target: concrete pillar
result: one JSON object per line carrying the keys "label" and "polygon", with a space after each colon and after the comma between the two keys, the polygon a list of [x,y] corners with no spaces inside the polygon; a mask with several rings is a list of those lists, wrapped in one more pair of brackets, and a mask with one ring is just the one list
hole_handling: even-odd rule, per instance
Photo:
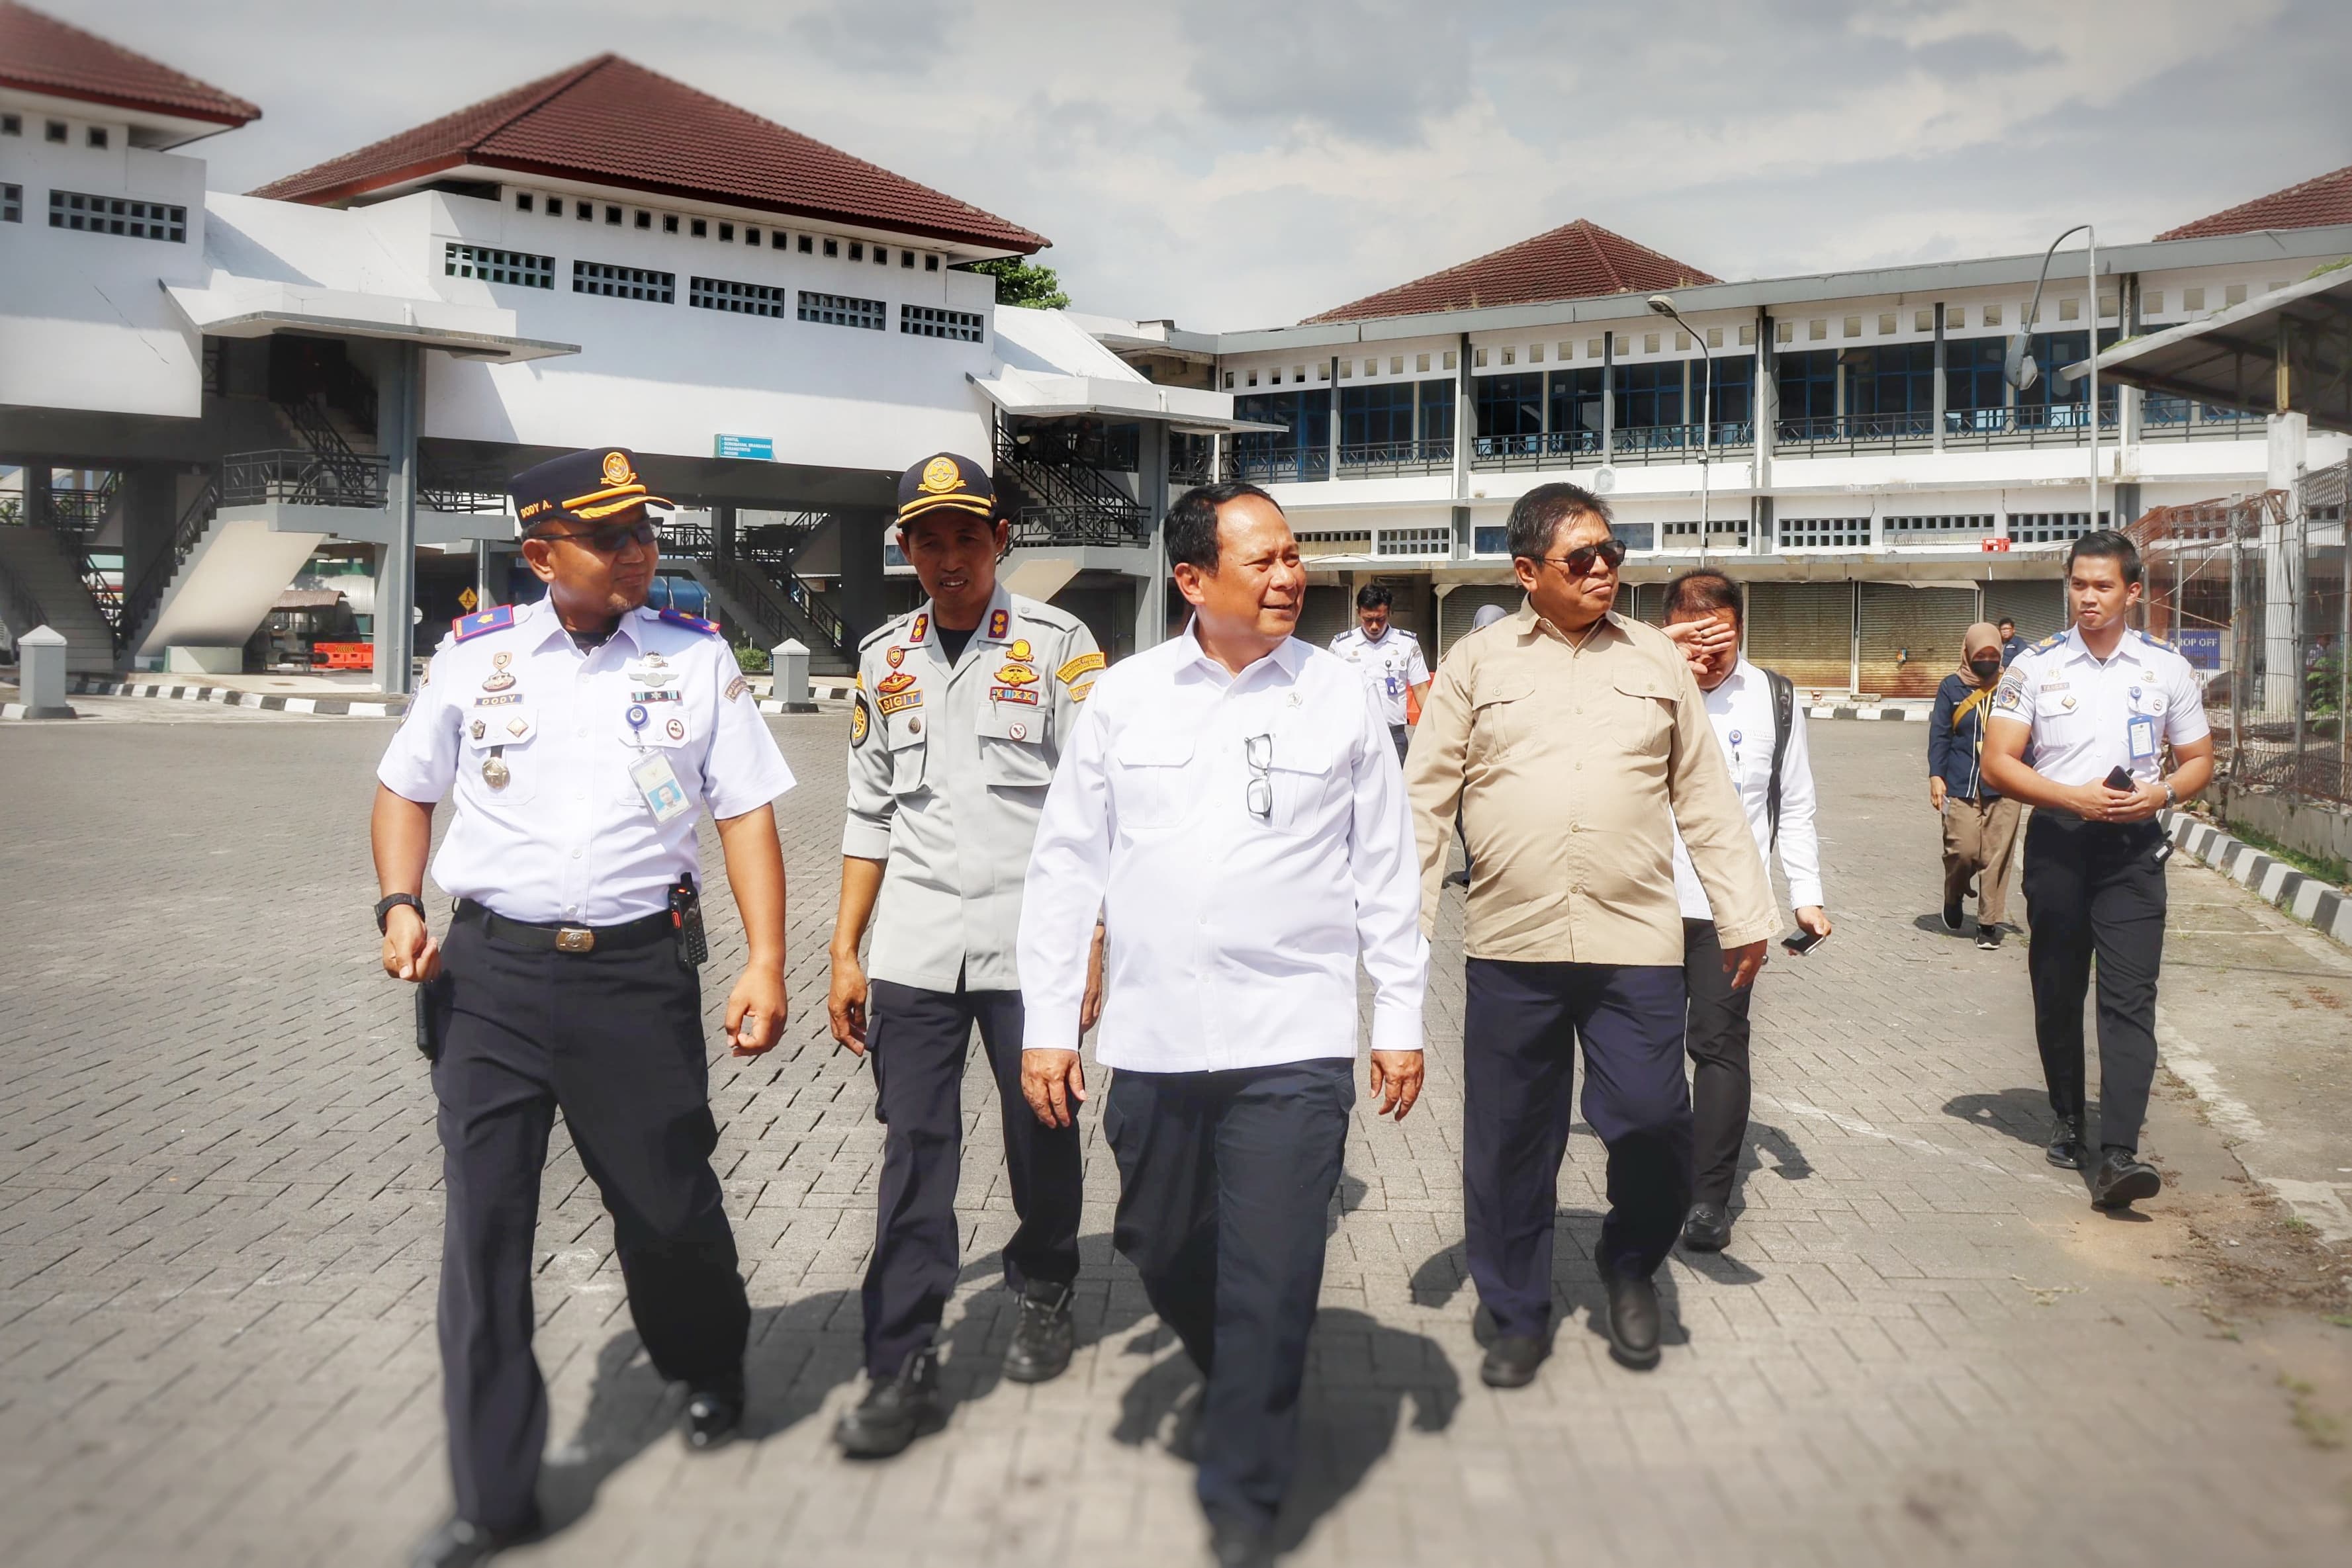
{"label": "concrete pillar", "polygon": [[714,553],[719,559],[734,559],[737,555],[738,508],[730,504],[721,504],[711,507]]}
{"label": "concrete pillar", "polygon": [[[2266,507],[2261,528],[2264,590],[2263,613],[2263,710],[2265,718],[2280,719],[2297,712],[2303,674],[2296,634],[2303,572],[2301,556],[2302,530],[2291,517],[2282,525]],[[2298,413],[2274,413],[2267,418],[2268,453],[2266,488],[2296,495],[2305,460],[2308,437],[2307,416]]]}
{"label": "concrete pillar", "polygon": [[1945,450],[1948,400],[1947,371],[1948,358],[1945,305],[1939,301],[1933,306],[1934,335],[1933,358],[1933,449],[1938,452]]}
{"label": "concrete pillar", "polygon": [[1603,338],[1603,380],[1601,385],[1602,428],[1601,433],[1601,462],[1605,466],[1612,462],[1615,422],[1613,371],[1616,332],[1613,329],[1605,332]]}
{"label": "concrete pillar", "polygon": [[20,695],[26,719],[61,719],[78,716],[66,701],[68,639],[46,624],[33,629],[17,640]]}
{"label": "concrete pillar", "polygon": [[415,640],[417,444],[423,374],[422,350],[414,343],[385,344],[379,389],[378,444],[389,461],[385,503],[393,524],[393,543],[377,549],[373,641],[377,689],[387,694],[404,695],[412,690],[411,668]]}
{"label": "concrete pillar", "polygon": [[[122,494],[123,539],[123,583],[125,590],[143,580],[147,573],[171,549],[173,530],[177,521],[177,472],[168,465],[141,464],[131,466],[125,476]],[[124,628],[126,634],[137,629]]]}
{"label": "concrete pillar", "polygon": [[1473,352],[1468,332],[1458,333],[1453,450],[1453,496],[1457,500],[1468,498],[1471,444],[1475,433],[1475,415],[1472,382]]}
{"label": "concrete pillar", "polygon": [[1164,522],[1171,502],[1169,476],[1170,430],[1164,423],[1146,420],[1140,426],[1138,478],[1139,498],[1144,508],[1148,529],[1142,570],[1137,580],[1133,646],[1138,651],[1153,646],[1165,640],[1166,600],[1169,580],[1164,550]]}
{"label": "concrete pillar", "polygon": [[886,619],[883,605],[883,545],[893,517],[887,509],[876,507],[835,508],[840,556],[840,613],[847,630],[852,649]]}
{"label": "concrete pillar", "polygon": [[52,525],[51,507],[52,471],[47,459],[34,459],[26,462],[21,471],[25,522],[30,526],[48,527]]}
{"label": "concrete pillar", "polygon": [[817,708],[811,695],[809,681],[809,649],[796,640],[789,639],[771,650],[772,672],[771,700],[782,705],[783,710],[790,713],[814,713]]}

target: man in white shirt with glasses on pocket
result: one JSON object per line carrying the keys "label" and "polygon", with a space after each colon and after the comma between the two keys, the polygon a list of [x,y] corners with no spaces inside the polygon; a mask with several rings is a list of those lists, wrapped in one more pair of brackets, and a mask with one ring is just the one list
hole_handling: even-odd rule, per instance
{"label": "man in white shirt with glasses on pocket", "polygon": [[1381,1114],[1406,1115],[1423,1087],[1422,1014],[1429,951],[1419,927],[1418,864],[1401,769],[1385,721],[1349,664],[1293,637],[1307,580],[1287,520],[1265,492],[1244,483],[1193,489],[1171,508],[1164,532],[1175,580],[1195,614],[1183,634],[1107,670],[1080,716],[1048,794],[1026,880],[1018,950],[1025,1014],[1024,1092],[1044,1122],[1066,1125],[1087,1093],[1077,1050],[1087,953],[1099,911],[1108,934],[1098,1061],[1114,1071],[1102,1123],[1122,1178],[1113,1240],[1140,1271],[1149,1299],[1205,1376],[1196,1443],[1199,1492],[1221,1565],[1271,1562],[1273,1521],[1297,1466],[1299,1394],[1323,1269],[1326,1227],[1355,1095],[1359,959],[1373,983],[1369,1087]]}

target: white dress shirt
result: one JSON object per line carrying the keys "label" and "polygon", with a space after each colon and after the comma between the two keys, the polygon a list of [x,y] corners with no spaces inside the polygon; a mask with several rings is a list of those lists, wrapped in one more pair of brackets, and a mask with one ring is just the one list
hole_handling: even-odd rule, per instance
{"label": "white dress shirt", "polygon": [[[1358,958],[1373,981],[1372,1049],[1420,1050],[1429,948],[1419,929],[1419,876],[1412,824],[1393,743],[1365,687],[1348,663],[1293,638],[1235,676],[1207,656],[1191,631],[1109,668],[1084,706],[1048,793],[1026,878],[1018,948],[1028,1049],[1076,1049],[1089,942],[1098,910],[1107,926],[1105,1007],[1096,1049],[1110,1068],[1164,1072],[1208,1071],[1354,1055],[1358,1046]],[[1249,809],[1253,783],[1263,778],[1270,810],[1263,819]]]}
{"label": "white dress shirt", "polygon": [[1355,665],[1374,698],[1384,722],[1392,728],[1408,723],[1408,690],[1428,684],[1432,675],[1415,634],[1391,622],[1380,639],[1368,638],[1360,625],[1349,628],[1332,640],[1329,651]]}
{"label": "white dress shirt", "polygon": [[[1742,657],[1727,678],[1703,697],[1768,875],[1772,857],[1769,800],[1775,724],[1769,685],[1762,671]],[[1811,775],[1804,709],[1792,704],[1791,727],[1783,758],[1779,854],[1791,909],[1824,904],[1815,815],[1817,793]],[[1678,831],[1673,847],[1677,899],[1685,919],[1712,921],[1712,909]]]}
{"label": "white dress shirt", "polygon": [[378,780],[400,797],[430,805],[455,792],[455,813],[431,867],[437,886],[516,921],[608,926],[666,910],[668,887],[698,866],[696,810],[659,821],[630,769],[647,756],[665,758],[688,802],[721,821],[765,806],[794,783],[724,638],[647,607],[623,616],[608,642],[583,653],[545,601],[516,609],[511,625],[445,641],[379,767]]}
{"label": "white dress shirt", "polygon": [[2032,768],[2057,785],[2078,786],[2102,779],[2121,764],[2141,783],[2161,777],[2160,741],[2184,745],[2210,736],[2200,679],[2181,653],[2141,632],[2126,629],[2112,657],[2101,662],[2084,644],[2076,627],[2019,653],[2007,668],[1992,699],[1992,719],[2025,722],[2030,727]]}

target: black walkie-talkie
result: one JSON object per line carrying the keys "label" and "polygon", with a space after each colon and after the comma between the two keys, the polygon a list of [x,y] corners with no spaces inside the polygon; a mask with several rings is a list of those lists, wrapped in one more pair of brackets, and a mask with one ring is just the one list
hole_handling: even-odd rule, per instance
{"label": "black walkie-talkie", "polygon": [[678,959],[681,967],[690,969],[698,968],[709,957],[706,935],[699,908],[699,897],[694,876],[688,873],[669,891],[669,905],[678,940]]}

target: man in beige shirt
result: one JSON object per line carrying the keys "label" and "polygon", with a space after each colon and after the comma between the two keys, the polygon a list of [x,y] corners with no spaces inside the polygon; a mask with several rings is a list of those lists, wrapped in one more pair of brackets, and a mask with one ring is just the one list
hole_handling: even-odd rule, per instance
{"label": "man in beige shirt", "polygon": [[1573,1049],[1580,1039],[1588,1074],[1582,1111],[1607,1147],[1610,1208],[1597,1249],[1613,1352],[1631,1367],[1655,1365],[1662,1323],[1651,1276],[1670,1249],[1686,1210],[1691,1182],[1692,1113],[1682,1066],[1685,1019],[1684,935],[1671,852],[1677,825],[1715,915],[1733,987],[1752,981],[1778,921],[1766,873],[1685,656],[1664,632],[1611,612],[1623,554],[1601,499],[1574,486],[1551,483],[1523,496],[1509,516],[1508,542],[1528,600],[1517,613],[1462,639],[1442,662],[1405,767],[1423,874],[1423,929],[1433,933],[1449,839],[1461,814],[1475,870],[1467,902],[1464,1156],[1466,1245],[1470,1271],[1498,1330],[1481,1375],[1494,1387],[1526,1385],[1548,1354],[1558,1172],[1570,1126]]}

